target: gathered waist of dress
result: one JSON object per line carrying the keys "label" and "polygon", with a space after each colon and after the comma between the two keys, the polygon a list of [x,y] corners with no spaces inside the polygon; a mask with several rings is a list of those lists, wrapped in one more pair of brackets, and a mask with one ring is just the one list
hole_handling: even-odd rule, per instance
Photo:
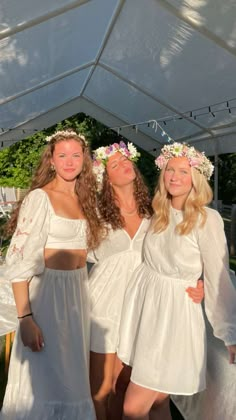
{"label": "gathered waist of dress", "polygon": [[74,272],[76,274],[77,272],[84,275],[84,273],[87,277],[87,266],[85,265],[84,267],[72,269],[67,269],[69,270],[63,269],[55,269],[47,267],[46,266],[42,275],[44,276],[48,274],[47,273],[53,274],[54,273],[58,275],[60,273],[64,273],[66,275],[68,272],[68,276],[69,275]]}
{"label": "gathered waist of dress", "polygon": [[188,276],[184,275],[182,278],[179,272],[172,272],[170,271],[169,273],[160,271],[151,266],[145,262],[144,261],[143,266],[144,268],[147,273],[149,272],[156,280],[167,281],[172,282],[178,284],[183,284],[189,286],[196,286],[198,279],[200,278],[200,274],[196,276],[197,275],[192,273],[188,273]]}

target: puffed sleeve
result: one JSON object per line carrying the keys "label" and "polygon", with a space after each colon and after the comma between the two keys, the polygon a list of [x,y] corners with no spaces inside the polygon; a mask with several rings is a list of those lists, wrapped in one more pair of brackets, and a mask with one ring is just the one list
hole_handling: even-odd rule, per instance
{"label": "puffed sleeve", "polygon": [[6,257],[6,266],[5,277],[12,282],[18,282],[23,281],[43,272],[45,266],[44,261],[44,249],[47,238],[49,225],[48,199],[45,192],[39,188],[30,192],[25,198],[21,206],[16,229],[12,237],[11,242]]}
{"label": "puffed sleeve", "polygon": [[207,220],[203,228],[199,230],[199,244],[203,262],[204,272],[205,307],[207,317],[213,328],[214,335],[224,341],[226,345],[236,344],[236,290],[229,275],[229,270],[228,249],[224,229],[224,224],[222,219],[218,212],[212,209],[207,209]]}

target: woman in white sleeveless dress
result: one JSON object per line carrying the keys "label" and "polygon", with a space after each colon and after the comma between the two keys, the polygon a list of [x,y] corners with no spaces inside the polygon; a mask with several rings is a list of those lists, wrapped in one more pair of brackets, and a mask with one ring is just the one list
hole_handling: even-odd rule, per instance
{"label": "woman in white sleeveless dress", "polygon": [[215,335],[223,340],[229,351],[230,363],[234,361],[236,350],[236,292],[230,279],[228,269],[227,248],[222,219],[216,211],[204,206],[212,200],[212,193],[207,181],[213,170],[212,165],[205,155],[185,145],[174,143],[163,148],[161,154],[156,160],[157,166],[162,169],[158,188],[153,201],[154,214],[150,229],[144,241],[144,262],[137,269],[128,285],[123,306],[118,353],[119,358],[128,365],[132,366],[131,381],[127,390],[124,405],[125,419],[147,420],[149,410],[153,403],[163,403],[170,394],[191,395],[205,388],[206,352],[205,327],[201,305],[195,305],[186,296],[186,287],[195,285],[198,278],[204,271],[205,305],[207,316],[213,327]]}
{"label": "woman in white sleeveless dress", "polygon": [[89,386],[89,359],[90,317],[88,294],[88,279],[86,265],[87,248],[98,246],[101,235],[102,226],[96,211],[96,184],[92,169],[92,163],[87,145],[83,137],[72,131],[60,131],[47,138],[48,144],[43,154],[29,192],[15,215],[11,219],[9,229],[15,229],[6,258],[7,268],[4,274],[12,283],[19,323],[13,345],[6,391],[0,418],[4,420],[66,420],[95,420],[95,414]]}

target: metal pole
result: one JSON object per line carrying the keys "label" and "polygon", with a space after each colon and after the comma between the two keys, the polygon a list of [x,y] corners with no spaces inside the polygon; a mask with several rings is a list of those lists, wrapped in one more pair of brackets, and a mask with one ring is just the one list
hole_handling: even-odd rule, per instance
{"label": "metal pole", "polygon": [[215,153],[214,158],[214,200],[215,208],[217,211],[218,207],[218,153]]}

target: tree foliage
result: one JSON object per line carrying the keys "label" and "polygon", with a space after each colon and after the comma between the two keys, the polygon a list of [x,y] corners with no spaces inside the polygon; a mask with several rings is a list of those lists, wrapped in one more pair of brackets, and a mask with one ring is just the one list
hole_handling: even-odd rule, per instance
{"label": "tree foliage", "polygon": [[220,155],[219,162],[219,197],[225,204],[229,204],[236,203],[236,153],[232,154]]}
{"label": "tree foliage", "polygon": [[[94,119],[82,113],[80,113],[69,118],[57,124],[30,137],[20,141],[11,146],[0,151],[0,186],[28,188],[32,174],[38,163],[42,150],[46,144],[45,137],[52,134],[57,130],[74,129],[78,132],[84,135],[89,142],[92,151],[98,147],[107,145],[122,140],[126,142],[126,139]],[[236,203],[236,154],[220,155],[219,174],[219,199],[226,203]],[[141,151],[142,157],[137,164],[144,177],[146,182],[150,189],[153,194],[156,184],[158,174],[154,164],[154,157],[143,150],[139,149]]]}
{"label": "tree foliage", "polygon": [[45,144],[45,135],[42,131],[33,136],[26,139],[20,141],[7,148],[3,149],[0,153],[0,185],[3,186],[24,188],[28,187],[34,169],[38,162],[40,155]]}
{"label": "tree foliage", "polygon": [[[42,151],[46,144],[45,137],[52,134],[57,130],[63,130],[71,128],[84,135],[89,142],[92,151],[98,147],[112,143],[126,140],[113,131],[94,119],[81,113],[65,120],[50,128],[37,133],[30,137],[22,140],[7,148],[0,151],[0,185],[3,186],[25,188],[29,186],[32,174],[38,164]],[[153,182],[156,177],[156,170],[154,166],[153,159],[147,152],[141,151],[143,158],[137,163],[148,184],[153,189]]]}

